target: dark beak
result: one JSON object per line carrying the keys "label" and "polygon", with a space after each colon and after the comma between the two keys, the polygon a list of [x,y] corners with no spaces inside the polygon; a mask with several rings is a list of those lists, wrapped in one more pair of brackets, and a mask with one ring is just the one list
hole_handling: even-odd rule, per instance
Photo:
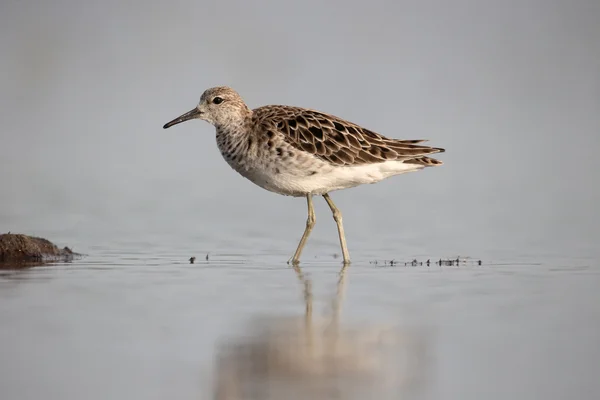
{"label": "dark beak", "polygon": [[167,123],[163,126],[164,130],[174,125],[184,122],[188,120],[197,118],[202,112],[200,111],[196,108],[193,109]]}

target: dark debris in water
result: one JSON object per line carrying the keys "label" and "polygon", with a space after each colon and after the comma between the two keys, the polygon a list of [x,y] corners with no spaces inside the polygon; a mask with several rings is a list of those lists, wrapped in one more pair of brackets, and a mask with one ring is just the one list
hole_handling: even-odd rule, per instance
{"label": "dark debris in water", "polygon": [[376,260],[370,261],[370,264],[376,265],[387,266],[410,266],[414,267],[419,266],[425,266],[430,267],[431,265],[444,266],[476,265],[480,266],[483,264],[482,260],[474,260],[470,258],[462,258],[458,257],[450,259],[449,258],[433,260],[430,258],[426,260],[419,260],[415,259],[404,261],[394,259],[390,260],[384,260],[380,261]]}
{"label": "dark debris in water", "polygon": [[[193,256],[188,259],[188,260],[190,264],[194,264],[196,260],[196,258],[197,257]],[[209,261],[209,254],[207,253],[204,260]]]}
{"label": "dark debris in water", "polygon": [[[369,264],[374,265],[387,267],[388,266],[394,267],[399,266],[410,266],[415,267],[420,266],[424,266],[428,267],[433,266],[457,266],[476,265],[480,266],[483,265],[482,260],[474,259],[471,257],[459,257],[461,256],[455,258],[423,259],[400,260],[395,259],[387,260],[375,260],[369,261]],[[190,264],[195,264],[197,257],[193,256],[188,259]],[[335,260],[341,256],[337,253],[333,253],[332,256]],[[205,261],[209,261],[209,253],[207,253],[205,257]],[[319,257],[315,255],[315,259]]]}

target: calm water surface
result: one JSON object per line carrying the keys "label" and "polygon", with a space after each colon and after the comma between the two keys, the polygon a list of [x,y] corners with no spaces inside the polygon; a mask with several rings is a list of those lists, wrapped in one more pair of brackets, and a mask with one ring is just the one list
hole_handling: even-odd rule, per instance
{"label": "calm water surface", "polygon": [[[600,396],[600,188],[598,184],[600,137],[600,1],[348,1],[344,2],[302,1],[137,1],[95,1],[4,1],[0,4],[0,230],[38,235],[88,255],[78,262],[16,271],[0,270],[0,400],[313,399],[599,400]],[[335,225],[325,200],[314,198],[317,223],[305,250],[301,271],[286,265],[305,226],[306,201],[269,194],[232,170],[216,149],[214,127],[196,120],[165,131],[162,124],[192,108],[207,87],[234,86],[253,108],[268,104],[297,105],[332,113],[392,138],[423,139],[448,151],[439,157],[446,165],[331,194],[343,214],[352,265],[341,274]],[[483,265],[404,267],[405,260],[460,256],[482,259]]]}
{"label": "calm water surface", "polygon": [[[384,259],[362,252],[357,244],[350,245],[354,263],[341,274],[341,264],[329,254],[337,249],[310,241],[305,262],[298,271],[286,265],[287,252],[271,253],[215,251],[206,262],[204,254],[193,254],[193,243],[159,246],[151,241],[86,248],[87,258],[71,263],[13,271],[0,271],[0,376],[2,399],[189,399],[236,398],[224,388],[251,382],[247,398],[299,398],[316,381],[310,395],[316,398],[362,398],[364,392],[384,398],[460,399],[600,399],[600,384],[597,377],[600,354],[600,267],[592,258],[533,257],[507,254],[479,265],[471,261],[459,266],[404,266],[404,258],[395,266],[386,265]],[[324,336],[335,325],[340,350],[328,359],[331,348]],[[279,347],[279,354],[295,354],[279,364],[264,354]],[[400,339],[386,352],[385,338]],[[187,260],[192,254],[198,258],[193,266]],[[370,373],[376,381],[359,380]],[[307,348],[306,336],[312,338]]]}

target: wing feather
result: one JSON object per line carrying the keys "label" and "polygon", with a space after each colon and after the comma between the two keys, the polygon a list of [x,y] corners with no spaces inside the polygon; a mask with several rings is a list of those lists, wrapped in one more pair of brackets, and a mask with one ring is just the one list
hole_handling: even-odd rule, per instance
{"label": "wing feather", "polygon": [[427,166],[442,165],[441,161],[426,156],[431,154],[445,152],[443,148],[431,147],[420,144],[426,141],[421,139],[408,140],[392,139],[335,116],[330,115],[314,110],[297,107],[276,105],[261,107],[253,110],[253,117],[259,125],[266,131],[274,131],[280,134],[284,141],[295,148],[313,155],[334,165],[351,166],[395,160]]}

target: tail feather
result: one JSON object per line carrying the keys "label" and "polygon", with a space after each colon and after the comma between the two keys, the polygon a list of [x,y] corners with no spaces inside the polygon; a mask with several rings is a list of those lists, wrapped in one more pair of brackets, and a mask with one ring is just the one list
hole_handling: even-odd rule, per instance
{"label": "tail feather", "polygon": [[423,139],[407,140],[399,139],[394,141],[399,143],[406,144],[414,144],[423,143],[428,141],[428,139]]}
{"label": "tail feather", "polygon": [[398,154],[397,160],[401,160],[408,164],[413,164],[425,166],[436,166],[444,164],[441,161],[427,156],[432,154],[445,152],[444,148],[433,147],[416,144],[424,142],[427,140],[393,140],[392,143],[388,142],[387,145]]}
{"label": "tail feather", "polygon": [[404,163],[409,164],[413,164],[425,166],[439,166],[443,164],[443,162],[439,160],[430,157],[424,156],[420,157],[419,157],[411,159],[405,160]]}

